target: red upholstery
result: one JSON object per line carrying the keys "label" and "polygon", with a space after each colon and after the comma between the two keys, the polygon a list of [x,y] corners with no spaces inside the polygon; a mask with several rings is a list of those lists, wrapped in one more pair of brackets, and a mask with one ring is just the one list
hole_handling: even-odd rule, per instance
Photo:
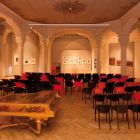
{"label": "red upholstery", "polygon": [[101,82],[97,84],[97,85],[93,90],[93,94],[103,94],[103,90],[105,87],[106,82],[105,84],[105,82]]}
{"label": "red upholstery", "polygon": [[60,85],[56,84],[53,84],[53,91],[59,91],[61,96],[63,96],[64,92],[63,89],[63,85],[59,84]]}
{"label": "red upholstery", "polygon": [[117,82],[119,80],[116,78],[111,78],[107,81],[110,82]]}
{"label": "red upholstery", "polygon": [[107,78],[107,76],[105,75],[100,75],[100,79]]}
{"label": "red upholstery", "polygon": [[140,101],[140,93],[137,93],[133,94],[133,99],[136,101]]}
{"label": "red upholstery", "polygon": [[114,89],[114,93],[121,94],[119,93],[124,93],[125,87],[115,87]]}
{"label": "red upholstery", "polygon": [[46,76],[48,75],[42,74],[40,78],[40,81],[49,81],[48,77]]}
{"label": "red upholstery", "polygon": [[20,82],[15,82],[15,86],[19,88],[25,88],[25,84]]}
{"label": "red upholstery", "polygon": [[80,81],[74,81],[74,95],[76,95],[76,90],[79,88],[82,95],[82,89],[83,83]]}
{"label": "red upholstery", "polygon": [[55,77],[56,81],[63,85],[63,80],[64,82],[63,77],[56,77],[56,79]]}
{"label": "red upholstery", "polygon": [[22,73],[21,80],[27,80],[27,74],[26,73]]}

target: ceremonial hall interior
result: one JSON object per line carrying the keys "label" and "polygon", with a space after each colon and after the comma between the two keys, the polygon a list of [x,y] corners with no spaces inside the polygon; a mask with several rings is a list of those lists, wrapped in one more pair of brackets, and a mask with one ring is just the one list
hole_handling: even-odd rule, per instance
{"label": "ceremonial hall interior", "polygon": [[140,0],[0,0],[0,140],[109,140],[120,140],[124,139],[131,140],[140,140],[140,134],[140,53]]}

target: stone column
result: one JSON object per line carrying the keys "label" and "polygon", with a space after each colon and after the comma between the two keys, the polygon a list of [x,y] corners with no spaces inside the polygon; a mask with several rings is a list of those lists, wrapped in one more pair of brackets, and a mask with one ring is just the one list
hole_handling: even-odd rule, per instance
{"label": "stone column", "polygon": [[49,42],[49,39],[47,39],[46,53],[47,54],[46,59],[47,57],[47,69],[46,67],[47,71],[47,72],[51,73],[51,50],[52,42]]}
{"label": "stone column", "polygon": [[46,66],[44,65],[46,65],[45,61],[46,63],[45,59],[46,61],[46,48],[44,44],[42,47],[42,72],[45,73],[46,69],[45,71]]}
{"label": "stone column", "polygon": [[96,39],[96,61],[95,59],[96,63],[95,61],[96,65],[96,69],[97,71],[95,72],[100,73],[101,73],[101,54],[100,56],[101,52],[100,50],[101,48],[102,38],[100,37]]}
{"label": "stone column", "polygon": [[128,37],[119,37],[119,41],[121,49],[121,73],[122,75],[126,75],[127,69],[126,60],[127,62],[127,56],[126,51],[127,45],[129,40]]}
{"label": "stone column", "polygon": [[17,42],[18,48],[18,64],[19,74],[20,76],[23,72],[23,41],[19,41]]}

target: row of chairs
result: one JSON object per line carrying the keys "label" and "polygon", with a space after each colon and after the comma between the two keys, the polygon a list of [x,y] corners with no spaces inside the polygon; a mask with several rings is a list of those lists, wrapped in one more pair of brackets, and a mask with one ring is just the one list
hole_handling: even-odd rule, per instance
{"label": "row of chairs", "polygon": [[140,111],[140,104],[132,104],[130,105],[113,105],[115,106],[109,105],[97,105],[95,108],[95,122],[96,120],[96,114],[98,111],[98,116],[99,130],[101,127],[101,119],[100,114],[103,113],[101,114],[106,114],[106,121],[110,122],[109,123],[109,127],[111,130],[111,123],[113,119],[113,111],[117,112],[116,113],[116,117],[118,130],[119,130],[119,114],[122,114],[123,116],[123,121],[124,119],[124,115],[126,115],[126,119],[128,126],[128,128],[130,128],[129,121],[129,115],[128,110],[130,109],[132,112],[133,119],[134,125],[135,130],[136,128],[136,119],[135,114],[137,114],[137,121],[138,119],[138,114]]}

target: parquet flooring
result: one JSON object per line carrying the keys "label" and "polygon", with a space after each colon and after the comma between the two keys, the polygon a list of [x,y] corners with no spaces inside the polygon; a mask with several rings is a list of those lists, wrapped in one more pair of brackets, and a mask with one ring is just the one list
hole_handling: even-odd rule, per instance
{"label": "parquet flooring", "polygon": [[[108,124],[104,121],[105,119],[102,115],[101,130],[98,129],[98,121],[96,122],[94,121],[94,117],[93,113],[92,104],[90,100],[89,100],[86,105],[82,100],[80,95],[76,96],[73,96],[69,94],[67,94],[61,99],[55,118],[49,120],[47,124],[47,126],[43,126],[42,129],[41,133],[39,136],[35,134],[26,127],[19,127],[21,126],[2,129],[0,131],[0,140],[126,140],[124,139],[131,140],[140,140],[140,121],[138,121],[137,125],[137,129],[135,130],[133,126],[132,117],[130,117],[130,129],[127,128],[127,123],[123,122],[124,123],[120,123],[120,130],[117,130],[117,127],[115,117],[112,123],[112,130],[109,130]],[[0,117],[0,123],[4,122],[5,119],[7,122],[7,118],[4,118]]]}

